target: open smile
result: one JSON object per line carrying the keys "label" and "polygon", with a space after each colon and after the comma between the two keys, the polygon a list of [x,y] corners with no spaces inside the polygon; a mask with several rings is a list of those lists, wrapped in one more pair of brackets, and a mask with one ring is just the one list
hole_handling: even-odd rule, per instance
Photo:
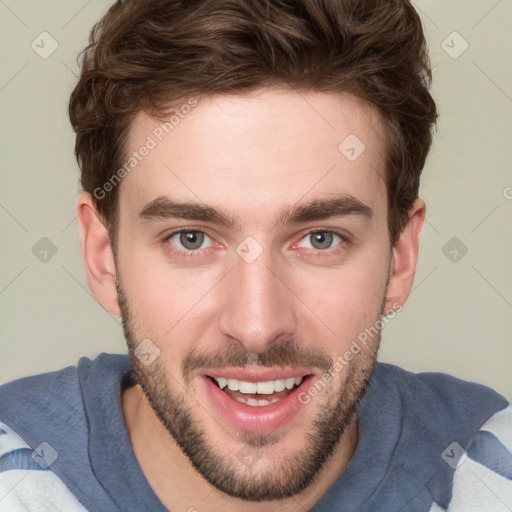
{"label": "open smile", "polygon": [[207,396],[222,419],[235,429],[254,433],[265,434],[273,431],[287,423],[298,414],[304,405],[297,399],[303,389],[307,389],[315,378],[310,370],[284,369],[269,369],[252,373],[244,369],[220,370],[199,376]]}

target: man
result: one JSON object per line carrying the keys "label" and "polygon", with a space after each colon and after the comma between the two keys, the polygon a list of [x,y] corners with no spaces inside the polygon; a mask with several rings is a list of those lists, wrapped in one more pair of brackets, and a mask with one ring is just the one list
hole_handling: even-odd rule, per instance
{"label": "man", "polygon": [[99,304],[113,315],[121,315],[130,356],[101,354],[94,362],[83,357],[76,367],[16,381],[0,388],[3,506],[6,510],[209,511],[446,510],[452,497],[453,474],[472,435],[494,414],[507,408],[506,400],[490,389],[440,374],[414,374],[376,361],[382,325],[402,309],[413,282],[425,205],[418,197],[419,177],[429,150],[437,111],[428,90],[430,71],[420,19],[408,1],[399,0],[245,0],[128,0],[117,2],[93,30],[70,106],[83,191],[77,199],[77,217],[88,284]]}

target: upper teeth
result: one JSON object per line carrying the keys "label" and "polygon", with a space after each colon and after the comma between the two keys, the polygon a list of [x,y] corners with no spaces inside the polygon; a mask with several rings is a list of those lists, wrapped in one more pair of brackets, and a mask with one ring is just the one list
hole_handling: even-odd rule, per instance
{"label": "upper teeth", "polygon": [[219,377],[219,378],[214,377],[221,389],[223,389],[227,386],[231,391],[239,391],[245,394],[264,394],[269,395],[275,392],[279,392],[285,389],[292,389],[295,385],[299,385],[303,379],[302,377],[291,378],[260,382],[248,382],[235,379]]}

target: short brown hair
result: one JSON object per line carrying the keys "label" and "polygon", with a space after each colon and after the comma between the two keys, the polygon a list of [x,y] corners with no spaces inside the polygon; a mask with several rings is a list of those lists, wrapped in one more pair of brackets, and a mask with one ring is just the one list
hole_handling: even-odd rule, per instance
{"label": "short brown hair", "polygon": [[108,182],[124,162],[126,141],[133,118],[141,109],[160,120],[168,113],[169,106],[201,94],[242,93],[268,86],[276,86],[306,91],[353,93],[376,106],[383,120],[387,138],[386,173],[388,204],[388,224],[391,241],[395,240],[407,220],[409,210],[418,195],[420,175],[432,142],[432,130],[437,118],[436,106],[429,92],[431,74],[429,58],[420,18],[408,0],[118,0],[92,29],[89,44],[82,53],[81,76],[70,98],[69,116],[76,135],[75,153],[81,170],[82,188],[93,195],[96,207],[106,222],[115,246],[118,186],[99,199],[93,192]]}

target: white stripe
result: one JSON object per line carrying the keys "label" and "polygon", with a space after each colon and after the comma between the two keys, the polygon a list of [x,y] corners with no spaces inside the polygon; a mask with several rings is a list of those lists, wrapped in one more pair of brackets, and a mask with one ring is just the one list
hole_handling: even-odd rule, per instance
{"label": "white stripe", "polygon": [[6,430],[7,434],[0,435],[0,457],[11,451],[23,448],[27,448],[31,450],[30,446],[24,441],[13,431],[6,425],[0,422],[0,429]]}
{"label": "white stripe", "polygon": [[0,473],[0,512],[87,512],[65,485],[53,472],[49,471],[11,470]]}
{"label": "white stripe", "polygon": [[[0,512],[87,512],[65,485],[52,471],[46,471],[19,469],[10,469],[0,473]],[[0,435],[0,457],[13,451],[24,448],[31,450],[30,446],[24,441],[11,429],[1,422],[0,428],[8,433]]]}
{"label": "white stripe", "polygon": [[452,499],[447,512],[510,512],[512,504],[512,481],[505,478],[486,467],[468,458],[464,464],[457,468],[454,475]]}
{"label": "white stripe", "polygon": [[481,428],[481,429],[489,432],[495,435],[504,446],[512,453],[512,401],[511,404],[506,408],[492,416]]}

